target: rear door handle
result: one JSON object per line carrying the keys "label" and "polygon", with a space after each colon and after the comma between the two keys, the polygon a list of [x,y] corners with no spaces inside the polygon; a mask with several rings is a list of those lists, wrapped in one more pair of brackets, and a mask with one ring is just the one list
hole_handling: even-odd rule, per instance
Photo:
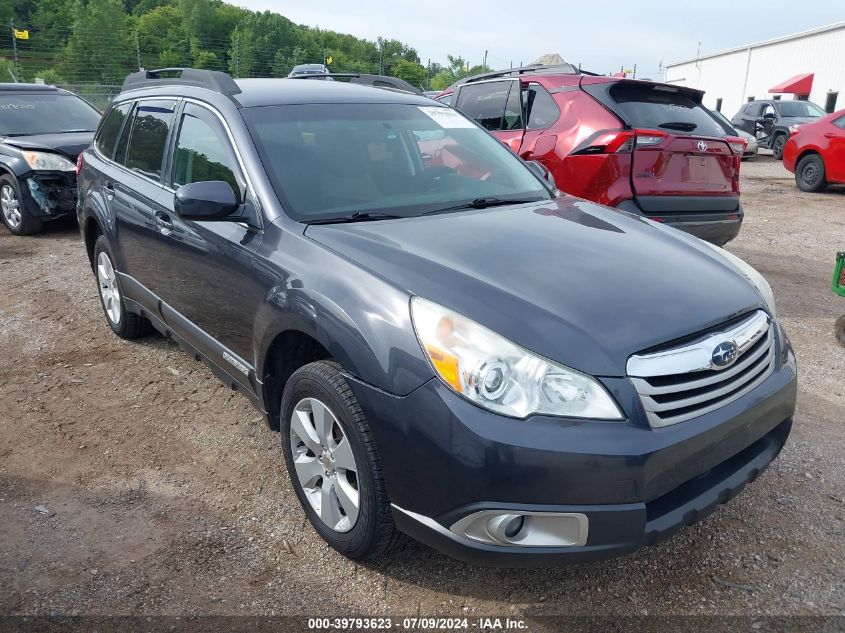
{"label": "rear door handle", "polygon": [[826,132],[822,134],[826,138],[836,138],[837,136],[837,134],[832,132]]}
{"label": "rear door handle", "polygon": [[168,236],[172,234],[174,227],[173,223],[169,216],[165,213],[160,211],[156,211],[154,216],[159,227],[159,232],[163,235]]}

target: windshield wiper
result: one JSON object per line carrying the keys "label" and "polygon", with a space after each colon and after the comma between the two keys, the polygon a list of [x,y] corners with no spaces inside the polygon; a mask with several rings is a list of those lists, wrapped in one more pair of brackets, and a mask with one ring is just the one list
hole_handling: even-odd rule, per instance
{"label": "windshield wiper", "polygon": [[366,221],[393,219],[398,219],[404,217],[399,215],[382,213],[364,212],[355,212],[350,215],[325,218],[320,218],[312,220],[305,220],[305,224],[324,224],[347,223]]}
{"label": "windshield wiper", "polygon": [[514,205],[542,201],[544,198],[518,198],[510,199],[491,197],[479,197],[467,203],[436,209],[422,213],[421,215],[431,215],[465,209],[484,209],[499,206]]}
{"label": "windshield wiper", "polygon": [[689,122],[668,122],[657,125],[659,126],[657,127],[689,132],[690,132],[696,129],[698,126],[697,124]]}

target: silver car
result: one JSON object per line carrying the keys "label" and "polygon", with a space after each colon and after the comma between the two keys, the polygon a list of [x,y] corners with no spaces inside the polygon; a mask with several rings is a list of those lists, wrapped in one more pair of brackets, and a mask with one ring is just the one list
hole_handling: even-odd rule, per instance
{"label": "silver car", "polygon": [[743,153],[742,160],[746,160],[756,155],[758,151],[758,143],[756,137],[742,130],[735,128],[728,118],[726,117],[720,112],[716,110],[712,110],[711,112],[719,121],[728,126],[734,131],[735,135],[746,141],[746,147]]}

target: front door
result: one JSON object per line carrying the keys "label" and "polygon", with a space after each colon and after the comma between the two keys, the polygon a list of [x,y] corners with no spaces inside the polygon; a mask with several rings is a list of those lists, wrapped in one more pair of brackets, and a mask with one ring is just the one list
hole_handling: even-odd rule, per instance
{"label": "front door", "polygon": [[[175,210],[173,190],[190,183],[215,180],[228,182],[244,205],[254,206],[226,130],[217,115],[205,107],[187,102],[176,128],[174,149],[165,181],[171,190],[159,200],[160,214],[158,222],[164,273],[158,293],[165,305],[163,311],[166,321],[201,351],[247,386],[248,371],[254,366],[251,323],[263,302],[264,293],[253,273],[254,254],[263,240],[260,227],[237,221],[197,221],[182,219]],[[244,217],[257,217],[256,213],[245,213]]]}
{"label": "front door", "polygon": [[491,132],[495,137],[517,154],[520,152],[524,131],[522,111],[520,81],[516,79],[506,79],[467,84],[461,86],[455,101],[455,108],[484,128]]}

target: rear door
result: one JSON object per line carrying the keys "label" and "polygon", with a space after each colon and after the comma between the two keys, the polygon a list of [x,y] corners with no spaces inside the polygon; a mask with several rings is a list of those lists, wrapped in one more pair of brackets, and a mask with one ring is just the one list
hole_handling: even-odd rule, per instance
{"label": "rear door", "polygon": [[490,132],[513,151],[519,153],[522,143],[524,128],[522,112],[520,80],[516,79],[503,79],[462,85],[452,103],[455,108]]}
{"label": "rear door", "polygon": [[625,123],[636,131],[631,178],[632,188],[636,196],[738,196],[738,173],[739,157],[734,155],[726,139],[729,133],[727,127],[715,119],[701,103],[701,93],[679,87],[641,82],[618,82],[585,86],[588,92],[600,94],[599,100],[612,109]]}

